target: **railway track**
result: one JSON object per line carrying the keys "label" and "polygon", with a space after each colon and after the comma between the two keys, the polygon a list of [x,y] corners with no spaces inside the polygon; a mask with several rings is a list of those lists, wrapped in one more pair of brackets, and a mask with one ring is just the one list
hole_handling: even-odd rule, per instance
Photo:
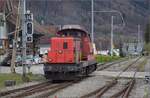
{"label": "railway track", "polygon": [[[90,98],[92,96],[96,96],[93,98],[101,98],[103,94],[107,92],[107,91],[118,83],[119,76],[128,69],[129,69],[129,67],[137,63],[141,58],[140,56],[139,58],[138,58],[123,69],[122,72],[121,72],[111,81],[110,81],[101,87],[95,90],[96,91],[89,92],[89,93],[82,96],[79,98]],[[124,96],[126,96],[122,98],[128,98],[129,94],[133,87],[135,83],[135,77],[136,71],[132,80],[131,78],[131,80],[126,87],[122,89],[122,90],[118,92],[114,95],[113,95],[109,98],[118,98],[116,96],[120,95],[120,94],[124,93]]]}
{"label": "railway track", "polygon": [[123,88],[118,92],[112,95],[110,98],[117,98],[121,96],[122,94],[122,98],[128,98],[128,97],[130,93],[133,88],[136,81],[134,77],[132,77],[134,78],[130,80],[124,88]]}
{"label": "railway track", "polygon": [[15,89],[3,91],[0,92],[0,97],[3,97],[14,93],[20,91],[29,90],[27,89],[33,88],[40,87],[46,84],[46,85],[51,83],[49,81],[45,81],[47,82],[44,82],[37,84],[25,87]]}
{"label": "railway track", "polygon": [[123,97],[121,98],[128,98],[130,93],[132,90],[136,82],[135,74],[136,76],[136,74],[140,69],[139,65],[140,65],[143,64],[144,61],[143,59],[143,63],[142,61],[140,64],[137,65],[139,66],[136,66],[136,68],[134,72],[134,74],[132,78],[127,84],[126,86],[119,91],[112,95],[110,98],[117,98],[121,96]]}
{"label": "railway track", "polygon": [[127,61],[127,58],[125,58],[125,59],[113,62],[109,63],[105,63],[101,64],[100,63],[96,65],[98,65],[98,67],[97,71],[100,71],[108,68],[116,64],[118,64],[122,62]]}
{"label": "railway track", "polygon": [[74,83],[70,82],[69,83],[55,84],[47,85],[42,87],[32,88],[29,90],[22,92],[19,94],[17,94],[13,96],[10,97],[12,98],[21,98],[29,96],[34,96],[34,98],[41,98],[45,97],[43,98],[47,97],[52,94],[60,90],[73,84]]}
{"label": "railway track", "polygon": [[27,93],[29,91],[34,91],[36,89],[46,87],[48,85],[53,85],[49,82],[51,81],[47,81],[45,82],[44,82],[37,84],[29,86],[16,89],[4,91],[2,92],[0,92],[0,98],[16,98],[23,94],[23,93]]}
{"label": "railway track", "polygon": [[82,79],[78,79],[78,80],[68,82],[60,83],[52,83],[49,81],[41,83],[34,85],[21,88],[11,90],[0,92],[0,98],[22,98],[26,97],[33,98],[44,98],[49,96],[57,92],[58,91],[70,86],[75,83],[77,83]]}
{"label": "railway track", "polygon": [[23,98],[25,97],[34,96],[34,98],[41,98],[46,97],[60,90],[73,84],[74,83],[76,82],[72,82],[62,83],[54,84],[46,82],[43,82],[45,83],[41,83],[33,86],[30,86],[18,89],[10,90],[12,91],[1,92],[0,98]]}

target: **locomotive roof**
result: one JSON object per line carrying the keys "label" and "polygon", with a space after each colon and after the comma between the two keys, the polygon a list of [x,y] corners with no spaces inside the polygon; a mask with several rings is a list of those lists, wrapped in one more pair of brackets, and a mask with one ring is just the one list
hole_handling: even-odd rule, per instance
{"label": "locomotive roof", "polygon": [[75,30],[80,31],[86,34],[87,34],[89,33],[85,30],[86,29],[79,25],[65,25],[56,33],[60,34],[58,33],[68,30]]}

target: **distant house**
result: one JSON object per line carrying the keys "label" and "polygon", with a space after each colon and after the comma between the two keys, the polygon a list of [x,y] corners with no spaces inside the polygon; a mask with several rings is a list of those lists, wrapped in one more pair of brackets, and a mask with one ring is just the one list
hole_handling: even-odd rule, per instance
{"label": "distant house", "polygon": [[40,54],[43,54],[41,55],[48,53],[48,49],[50,48],[50,45],[46,44],[44,45],[40,45]]}
{"label": "distant house", "polygon": [[102,50],[97,52],[99,53],[97,54],[104,55],[109,55],[109,50]]}
{"label": "distant house", "polygon": [[39,50],[40,54],[44,55],[44,54],[48,53],[48,49],[50,48],[50,37],[46,36],[42,36],[40,39],[40,41]]}
{"label": "distant house", "polygon": [[141,55],[141,54],[143,50],[144,44],[142,43],[124,43],[122,47],[122,51],[124,56],[131,55]]}
{"label": "distant house", "polygon": [[[102,50],[97,52],[99,53],[97,54],[104,55],[110,55],[110,50]],[[118,49],[113,49],[113,55],[119,56],[119,54],[120,50]]]}

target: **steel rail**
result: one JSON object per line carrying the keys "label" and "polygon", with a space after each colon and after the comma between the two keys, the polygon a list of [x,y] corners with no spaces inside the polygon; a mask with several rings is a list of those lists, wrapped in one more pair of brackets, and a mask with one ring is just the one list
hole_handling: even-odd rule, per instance
{"label": "steel rail", "polygon": [[45,86],[41,88],[41,87],[34,89],[32,89],[28,91],[22,92],[19,94],[12,96],[10,97],[13,98],[21,98],[31,95],[35,93],[39,93],[50,89],[54,89],[59,87],[64,84],[54,84],[52,85],[45,85]]}
{"label": "steel rail", "polygon": [[134,73],[133,78],[130,82],[128,89],[126,90],[123,96],[123,98],[128,98],[130,93],[132,90],[136,82],[136,80],[135,76],[137,72],[138,70],[139,72],[139,65],[140,65],[145,61],[143,60],[144,61],[139,64],[138,65]]}
{"label": "steel rail", "polygon": [[45,92],[42,94],[36,96],[36,98],[47,98],[51,95],[52,95],[61,90],[68,87],[69,86],[73,85],[75,83],[70,83],[62,85],[57,88],[55,88],[49,91]]}
{"label": "steel rail", "polygon": [[[123,95],[122,98],[128,98],[129,95],[134,86],[134,85],[136,82],[135,76],[138,70],[139,70],[139,66],[134,73],[132,80],[126,85],[128,86],[126,86],[121,90],[118,92],[112,95],[110,98],[116,98],[122,95]],[[138,65],[142,64],[144,61],[143,59],[143,62],[139,64]]]}
{"label": "steel rail", "polygon": [[102,87],[101,88],[89,93],[80,97],[81,98],[86,98],[96,94],[96,98],[101,98],[102,95],[112,87],[118,83],[119,76],[131,66],[136,63],[140,58],[141,60],[141,57],[138,58],[130,64],[121,72],[113,79],[110,83],[106,84]]}
{"label": "steel rail", "polygon": [[128,87],[123,96],[123,98],[128,98],[131,91],[134,86],[134,85],[136,81],[135,77],[134,79],[132,79]]}
{"label": "steel rail", "polygon": [[[2,97],[7,98],[20,98],[30,96],[35,96],[37,98],[41,98],[45,97],[43,98],[50,96],[50,95],[55,93],[60,90],[72,85],[72,84],[80,82],[80,81],[86,79],[84,78],[79,78],[73,81],[62,83],[56,84],[52,84],[50,81],[44,82],[30,86],[25,87],[11,90],[7,91],[4,91],[0,93],[1,94],[0,98]],[[39,95],[37,95],[37,97],[36,95],[37,93],[40,94],[38,93],[43,93]]]}
{"label": "steel rail", "polygon": [[104,88],[99,92],[96,94],[96,98],[100,98],[106,91],[118,83],[118,81],[116,79],[112,81],[112,82],[107,85],[105,85],[105,88]]}
{"label": "steel rail", "polygon": [[133,65],[143,57],[140,57],[134,61],[130,64],[124,69],[122,69],[124,70],[120,72],[116,77],[116,79],[118,79],[122,73],[126,71],[128,68],[129,70],[129,67]]}
{"label": "steel rail", "polygon": [[28,89],[40,86],[47,84],[47,83],[50,84],[49,82],[51,81],[47,81],[45,82],[44,82],[36,84],[29,86],[24,87],[15,89],[3,91],[0,92],[0,97],[2,97],[10,94],[13,93],[24,90],[28,90]]}
{"label": "steel rail", "polygon": [[[98,71],[103,70],[109,67],[118,63],[120,63],[126,61],[128,59],[124,59],[122,60],[118,60],[120,61],[113,62],[109,64],[108,63],[98,64],[99,68],[97,69]],[[101,65],[101,66],[100,67],[100,65]]]}
{"label": "steel rail", "polygon": [[126,86],[121,90],[110,97],[111,98],[117,98],[118,97],[128,89],[129,85]]}
{"label": "steel rail", "polygon": [[35,96],[35,98],[47,98],[52,95],[56,93],[56,92],[68,87],[72,85],[81,81],[82,80],[87,79],[85,78],[79,78],[81,79],[76,79],[76,80],[63,85],[59,86],[59,87],[49,91],[45,92],[42,94]]}

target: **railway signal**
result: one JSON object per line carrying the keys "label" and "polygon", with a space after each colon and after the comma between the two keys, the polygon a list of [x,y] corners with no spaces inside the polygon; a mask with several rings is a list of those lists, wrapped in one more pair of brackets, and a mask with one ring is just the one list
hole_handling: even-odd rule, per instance
{"label": "railway signal", "polygon": [[22,18],[22,62],[23,72],[23,76],[22,74],[23,78],[22,76],[23,81],[27,81],[26,72],[26,64],[27,66],[26,62],[27,52],[26,54],[27,50],[27,43],[32,43],[33,42],[32,38],[33,40],[33,15],[34,14],[30,13],[29,9],[27,12],[26,9],[26,0],[21,0],[21,4],[22,12],[21,10],[22,16],[21,20]]}
{"label": "railway signal", "polygon": [[32,43],[33,41],[33,14],[29,12],[31,11],[27,11],[26,15],[25,13],[26,23],[26,42],[28,43]]}

